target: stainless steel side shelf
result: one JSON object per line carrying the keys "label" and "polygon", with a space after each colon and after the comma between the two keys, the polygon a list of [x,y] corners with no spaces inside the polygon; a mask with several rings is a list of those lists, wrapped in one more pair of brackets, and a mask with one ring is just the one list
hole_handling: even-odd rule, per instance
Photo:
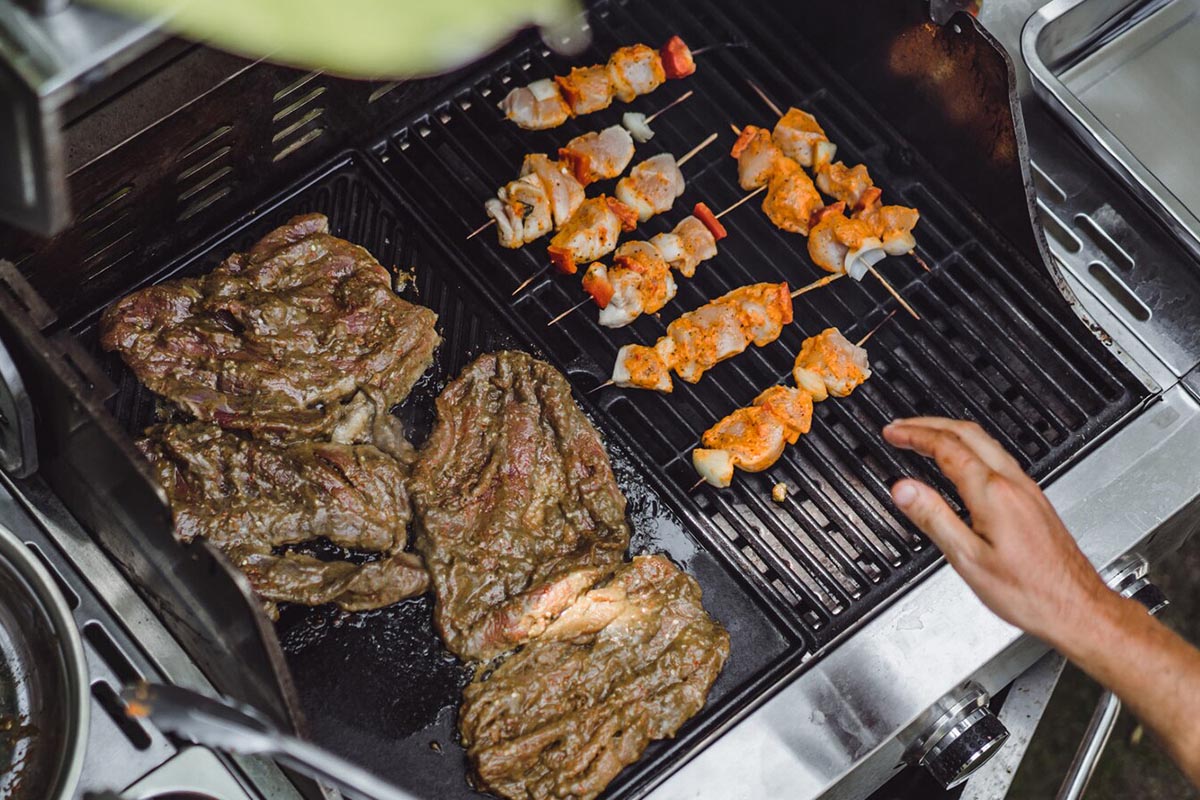
{"label": "stainless steel side shelf", "polygon": [[1061,119],[1153,209],[1157,212],[1192,252],[1200,256],[1200,159],[1195,158],[1193,132],[1200,123],[1200,64],[1195,57],[1200,41],[1200,0],[1054,0],[1031,16],[1022,34],[1021,47],[1035,90]]}

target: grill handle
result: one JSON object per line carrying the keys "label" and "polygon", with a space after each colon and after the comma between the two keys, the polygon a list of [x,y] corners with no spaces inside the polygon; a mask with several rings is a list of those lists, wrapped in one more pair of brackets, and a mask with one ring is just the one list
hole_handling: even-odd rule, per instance
{"label": "grill handle", "polygon": [[[1122,705],[1120,699],[1110,691],[1105,690],[1099,700],[1080,745],[1056,796],[1056,800],[1081,800],[1116,724]],[[1147,563],[1139,557],[1131,557],[1117,564],[1109,584],[1123,596],[1137,600],[1145,606],[1151,615],[1158,615],[1169,603],[1163,592],[1146,577]]]}

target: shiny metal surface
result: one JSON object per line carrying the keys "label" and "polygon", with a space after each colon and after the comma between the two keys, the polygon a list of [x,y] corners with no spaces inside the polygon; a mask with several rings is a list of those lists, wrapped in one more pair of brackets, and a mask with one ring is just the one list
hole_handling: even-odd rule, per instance
{"label": "shiny metal surface", "polygon": [[999,800],[1007,796],[1017,770],[1042,719],[1051,697],[1057,686],[1066,662],[1057,652],[1049,652],[1011,684],[998,716],[1011,734],[1004,747],[969,779],[958,800]]}
{"label": "shiny metal surface", "polygon": [[1022,37],[1022,49],[1038,92],[1105,162],[1125,178],[1144,200],[1156,207],[1196,252],[1200,252],[1200,173],[1192,156],[1191,132],[1200,120],[1200,76],[1194,54],[1200,42],[1200,25],[1196,13],[1200,5],[1192,0],[1055,0],[1033,15]]}
{"label": "shiny metal surface", "polygon": [[0,622],[0,666],[6,667],[0,677],[0,695],[5,701],[0,711],[11,727],[33,726],[28,734],[3,742],[13,761],[0,771],[0,793],[15,800],[68,800],[73,797],[83,768],[89,729],[90,707],[88,665],[70,606],[48,571],[18,536],[0,524],[0,598],[5,616]]}
{"label": "shiny metal surface", "polygon": [[35,14],[9,0],[0,0],[0,98],[10,113],[0,120],[0,217],[44,234],[54,233],[69,222],[70,212],[66,183],[67,171],[62,136],[63,108],[77,93],[108,78],[163,41],[162,19],[134,20],[87,6],[73,5],[52,14]]}
{"label": "shiny metal surface", "polygon": [[[108,663],[115,657],[102,655],[88,639],[83,642],[91,684],[104,683],[117,690],[132,676],[172,680],[205,691],[212,691],[211,685],[112,564],[37,477],[13,483],[0,472],[0,517],[22,541],[32,544],[63,577],[65,583],[73,587],[78,601],[73,613],[76,627],[99,625],[120,653],[118,665]],[[100,712],[94,700],[89,737],[79,789],[85,793],[127,786],[132,780],[156,775],[177,757],[175,747],[153,726],[142,726],[142,748],[135,746],[107,713]],[[245,796],[297,800],[301,796],[273,761],[247,756],[233,759],[235,767],[209,754],[207,770],[191,773],[186,790],[222,800],[244,800]],[[244,779],[250,788],[244,794],[228,793],[225,788]],[[235,780],[234,771],[245,777]]]}
{"label": "shiny metal surface", "polygon": [[143,683],[127,687],[120,693],[133,715],[148,717],[159,729],[223,752],[274,757],[313,778],[335,787],[348,796],[365,800],[416,800],[412,795],[333,753],[318,746],[283,733],[264,715],[250,707],[176,686]]}
{"label": "shiny metal surface", "polygon": [[1119,716],[1122,704],[1115,694],[1105,690],[1090,721],[1080,749],[1074,758],[1062,785],[1056,795],[1056,800],[1080,800],[1083,796]]}
{"label": "shiny metal surface", "polygon": [[[796,676],[790,684],[664,782],[654,793],[654,798],[862,798],[879,786],[901,766],[908,745],[903,734],[952,687],[970,678],[994,694],[1045,654],[1046,646],[1005,623],[986,609],[951,568],[942,567],[863,627],[826,658]],[[1200,476],[1179,474],[1178,466],[1200,453],[1200,404],[1178,385],[1048,487],[1046,492],[1092,562],[1102,568],[1135,548],[1153,561],[1192,533],[1200,489]]]}
{"label": "shiny metal surface", "polygon": [[0,341],[0,469],[19,476],[27,476],[36,471],[38,463],[32,405],[21,376],[5,346]]}

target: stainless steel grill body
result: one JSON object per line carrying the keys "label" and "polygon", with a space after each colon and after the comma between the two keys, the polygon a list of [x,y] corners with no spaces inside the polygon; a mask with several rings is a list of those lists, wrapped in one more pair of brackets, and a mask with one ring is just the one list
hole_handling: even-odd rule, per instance
{"label": "stainless steel grill body", "polygon": [[[1200,407],[1179,381],[1186,356],[1164,365],[1147,341],[1176,341],[1155,316],[1146,324],[1101,301],[1087,268],[1045,260],[1042,233],[1030,225],[1034,182],[1065,184],[1061,164],[1079,166],[1077,148],[1035,170],[1029,162],[1011,68],[984,30],[962,15],[944,29],[926,23],[922,2],[891,4],[871,15],[849,2],[802,19],[765,2],[731,10],[709,2],[616,2],[592,9],[597,61],[613,46],[678,33],[697,47],[724,36],[751,44],[707,53],[691,86],[698,95],[659,120],[657,137],[636,156],[685,151],[711,131],[774,121],[746,84],[751,79],[782,105],[804,105],[818,114],[848,162],[865,161],[888,197],[922,209],[918,251],[934,270],[892,258],[883,269],[924,315],[921,324],[898,315],[871,342],[877,376],[850,399],[820,405],[812,433],[763,476],[744,476],[727,492],[686,493],[694,478],[686,459],[704,427],[786,375],[802,338],[834,323],[854,337],[885,317],[891,300],[879,286],[842,282],[797,302],[797,321],[775,345],[745,354],[668,398],[609,391],[581,399],[612,447],[639,533],[634,549],[665,550],[698,574],[712,612],[734,631],[734,658],[705,713],[613,783],[612,796],[862,796],[889,776],[920,731],[913,727],[941,697],[969,678],[995,692],[1043,649],[985,611],[919,534],[892,512],[886,486],[902,473],[920,476],[950,491],[922,462],[881,445],[877,429],[894,416],[928,412],[977,418],[1042,481],[1098,566],[1139,545],[1152,555],[1177,543],[1200,486],[1162,471],[1200,441]],[[299,210],[327,212],[337,233],[367,246],[385,265],[417,271],[418,300],[438,310],[446,343],[432,374],[400,412],[418,440],[430,422],[430,401],[446,379],[482,349],[523,345],[557,362],[582,393],[604,381],[618,345],[659,335],[664,323],[650,318],[616,334],[598,328],[583,310],[552,331],[544,322],[577,299],[577,286],[547,278],[510,308],[508,291],[542,264],[537,244],[515,255],[464,235],[480,222],[481,200],[514,175],[525,152],[553,149],[574,134],[613,123],[621,108],[528,136],[501,122],[493,104],[509,86],[564,69],[528,39],[482,65],[436,80],[402,84],[355,84],[191,49],[148,82],[189,69],[210,79],[200,96],[111,152],[82,155],[71,182],[81,216],[67,233],[45,242],[11,232],[0,239],[0,255],[19,262],[9,285],[34,288],[49,308],[0,291],[1,330],[42,409],[39,434],[42,474],[131,579],[219,688],[428,795],[468,795],[451,713],[464,673],[440,654],[423,600],[348,621],[326,609],[290,609],[274,632],[245,595],[244,582],[202,545],[174,546],[162,500],[129,443],[152,414],[152,398],[115,359],[95,352],[95,315],[122,292],[174,275],[201,272]],[[817,276],[800,239],[776,231],[749,204],[730,218],[731,237],[664,313],[665,320],[735,286],[760,279],[804,283]],[[680,205],[703,201],[718,209],[738,197],[726,138],[684,167],[690,186]],[[1180,250],[1139,220],[1150,234],[1128,249],[1178,259]],[[776,480],[793,489],[783,507],[764,499]],[[643,101],[651,111],[681,91],[670,85]],[[1078,318],[1100,322],[1117,340],[1098,341]],[[683,207],[643,227],[652,234],[688,213]],[[1085,202],[1085,192],[1065,193],[1042,208]],[[929,81],[933,73],[952,76],[941,90]]]}

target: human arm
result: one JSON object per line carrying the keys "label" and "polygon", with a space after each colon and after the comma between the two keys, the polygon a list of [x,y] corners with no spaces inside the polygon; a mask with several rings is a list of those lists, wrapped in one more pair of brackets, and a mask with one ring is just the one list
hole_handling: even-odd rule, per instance
{"label": "human arm", "polygon": [[935,490],[917,480],[903,479],[893,486],[892,495],[901,511],[929,536],[976,594],[996,615],[1046,641],[1119,697],[1163,742],[1189,779],[1200,787],[1200,652],[1148,614],[1136,601],[1128,600],[1109,590],[1079,548],[1036,483],[1024,474],[1016,460],[976,424],[933,417],[897,421],[883,429],[888,442],[931,458],[955,485],[971,516],[972,528],[966,525]]}

